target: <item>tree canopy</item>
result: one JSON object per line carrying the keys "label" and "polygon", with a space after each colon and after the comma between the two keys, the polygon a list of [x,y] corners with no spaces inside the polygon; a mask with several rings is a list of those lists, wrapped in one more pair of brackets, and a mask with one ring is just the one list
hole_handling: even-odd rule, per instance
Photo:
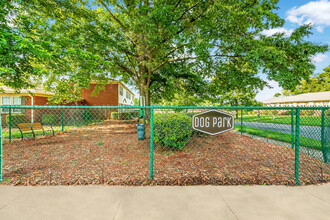
{"label": "tree canopy", "polygon": [[282,93],[285,95],[296,95],[305,93],[322,92],[326,91],[330,91],[330,66],[326,67],[328,68],[325,68],[323,73],[321,73],[314,77],[310,77],[310,78],[306,80],[302,80],[298,86],[293,90],[292,91],[286,90]]}
{"label": "tree canopy", "polygon": [[[34,87],[37,81],[43,74],[42,69],[33,65],[33,63],[41,58],[47,59],[48,54],[38,42],[31,38],[24,37],[23,31],[16,26],[17,22],[23,23],[27,21],[19,17],[19,8],[10,1],[0,1],[0,9],[1,7],[0,16],[0,72],[1,86],[6,86],[14,89],[18,91],[20,89]],[[43,43],[47,43],[44,40]]]}
{"label": "tree canopy", "polygon": [[[314,66],[311,61],[312,56],[328,49],[328,45],[320,45],[306,40],[311,33],[311,25],[304,25],[295,30],[290,37],[285,37],[283,32],[268,37],[261,34],[263,30],[284,26],[284,21],[276,14],[277,0],[143,0],[94,0],[19,0],[18,4],[20,8],[20,27],[27,39],[32,39],[51,55],[51,59],[35,60],[35,66],[43,69],[46,73],[44,77],[46,88],[65,94],[72,97],[72,90],[79,92],[80,88],[89,86],[90,80],[98,80],[102,86],[109,79],[116,78],[136,86],[139,90],[141,95],[146,97],[146,104],[150,105],[150,98],[163,98],[175,94],[177,80],[184,83],[193,95],[206,95],[217,98],[219,95],[242,88],[251,88],[255,90],[263,87],[267,83],[257,75],[261,72],[267,75],[268,79],[277,81],[282,88],[293,89],[303,79],[307,79],[312,73]],[[67,90],[59,90],[58,87],[64,88],[63,83],[75,86],[67,86]]]}

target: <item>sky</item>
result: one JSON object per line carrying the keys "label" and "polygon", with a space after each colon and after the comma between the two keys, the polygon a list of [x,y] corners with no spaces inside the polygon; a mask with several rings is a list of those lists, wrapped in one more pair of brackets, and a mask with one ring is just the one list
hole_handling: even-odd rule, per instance
{"label": "sky", "polygon": [[[330,44],[330,0],[317,0],[312,1],[304,0],[279,0],[278,4],[279,8],[277,12],[279,16],[285,20],[285,24],[283,28],[274,30],[275,29],[264,31],[263,34],[267,35],[271,35],[279,31],[284,32],[288,35],[290,35],[294,29],[305,23],[311,23],[315,26],[312,31],[313,35],[310,36],[308,40],[317,43],[326,44]],[[272,89],[266,88],[258,93],[256,97],[257,101],[262,101],[268,99],[273,98],[274,94],[282,92],[282,88],[279,87],[277,82],[267,80],[265,76],[261,74],[261,78],[266,79],[269,85],[273,87]],[[317,74],[323,72],[323,69],[330,65],[330,52],[323,54],[318,54],[313,58],[316,69],[315,68],[314,74]]]}

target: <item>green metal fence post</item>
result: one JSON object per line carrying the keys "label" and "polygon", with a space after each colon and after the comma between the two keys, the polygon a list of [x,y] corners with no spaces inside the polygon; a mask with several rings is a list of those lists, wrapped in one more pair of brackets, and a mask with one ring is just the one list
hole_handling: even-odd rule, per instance
{"label": "green metal fence post", "polygon": [[295,137],[294,132],[294,109],[291,109],[291,146],[293,150],[294,148],[294,144],[295,140],[294,142]]}
{"label": "green metal fence post", "polygon": [[153,107],[151,107],[150,112],[150,179],[153,180],[153,144],[154,128],[154,111]]}
{"label": "green metal fence post", "polygon": [[296,120],[295,137],[295,177],[296,185],[299,185],[299,132],[300,114],[300,109],[297,109],[296,112]]}
{"label": "green metal fence post", "polygon": [[146,118],[145,109],[143,109],[143,114],[142,112],[143,116],[143,131],[145,137],[145,124]]}
{"label": "green metal fence post", "polygon": [[241,109],[241,136],[243,132],[243,109]]}
{"label": "green metal fence post", "polygon": [[2,145],[2,118],[0,118],[0,184],[3,180],[2,165],[3,154]]}
{"label": "green metal fence post", "polygon": [[61,122],[62,128],[62,133],[64,130],[64,109],[62,108]]}
{"label": "green metal fence post", "polygon": [[323,155],[324,161],[326,164],[327,162],[327,150],[325,144],[325,111],[323,108],[321,118],[321,147]]}
{"label": "green metal fence post", "polygon": [[12,123],[11,125],[12,121],[12,110],[13,109],[9,108],[9,115],[8,122],[9,136],[9,141],[11,144],[12,132]]}

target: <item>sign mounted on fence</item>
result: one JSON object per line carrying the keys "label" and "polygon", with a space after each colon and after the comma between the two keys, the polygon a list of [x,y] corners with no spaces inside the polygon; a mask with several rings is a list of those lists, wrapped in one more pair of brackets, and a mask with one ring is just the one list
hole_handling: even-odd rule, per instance
{"label": "sign mounted on fence", "polygon": [[192,119],[192,128],[195,130],[212,135],[215,135],[224,132],[232,130],[234,127],[234,116],[228,113],[215,110],[211,110],[205,112],[194,115]]}

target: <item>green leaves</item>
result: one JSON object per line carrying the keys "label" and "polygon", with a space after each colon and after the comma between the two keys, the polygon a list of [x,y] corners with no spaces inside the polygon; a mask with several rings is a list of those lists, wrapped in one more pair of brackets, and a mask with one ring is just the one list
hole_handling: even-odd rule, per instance
{"label": "green leaves", "polygon": [[311,77],[306,80],[302,80],[298,86],[293,90],[292,91],[286,90],[282,93],[285,95],[295,95],[299,94],[308,93],[319,92],[330,91],[330,66],[329,66],[323,70],[325,71],[314,77]]}
{"label": "green leaves", "polygon": [[163,146],[169,149],[177,149],[181,150],[185,145],[192,133],[191,123],[193,119],[186,114],[180,113],[179,114],[175,113],[165,113],[163,114],[155,114],[154,125],[154,139],[156,143],[160,143]]}
{"label": "green leaves", "polygon": [[[25,36],[19,23],[16,23],[20,20],[19,13],[20,7],[10,1],[1,1],[0,4],[1,11],[0,16],[0,78],[3,85],[10,87],[18,91],[18,89],[35,87],[40,80],[42,73],[33,63],[38,60],[42,59],[43,57],[47,57],[47,51],[32,38]],[[44,46],[47,42],[43,42]]]}
{"label": "green leaves", "polygon": [[[37,74],[47,75],[45,85],[55,93],[59,100],[71,92],[70,86],[62,86],[68,91],[54,89],[65,83],[76,84],[75,92],[81,90],[90,80],[103,81],[107,79],[117,79],[136,86],[145,97],[148,105],[150,98],[157,101],[167,101],[176,97],[185,90],[194,104],[194,97],[202,99],[208,96],[218,97],[238,88],[253,88],[253,92],[265,86],[265,81],[259,78],[258,73],[262,72],[267,75],[268,79],[277,81],[283,88],[292,89],[303,79],[307,79],[315,69],[310,57],[328,49],[328,45],[319,45],[306,40],[311,33],[311,26],[301,26],[289,37],[279,34],[267,37],[260,34],[264,30],[283,26],[285,21],[276,14],[277,0],[254,1],[226,0],[203,1],[197,0],[167,1],[163,0],[146,1],[89,0],[74,0],[70,1],[58,0],[21,0],[17,9],[17,26],[21,32],[15,36],[26,40],[14,43],[19,50],[27,51],[24,57]],[[5,63],[16,62],[17,57],[10,57],[8,52]],[[0,40],[0,45],[9,45],[8,37],[2,37],[6,42]],[[25,71],[26,76],[24,80],[28,82],[28,78],[35,76]],[[24,74],[20,73],[16,78],[21,78]],[[22,85],[15,79],[17,86]]]}

